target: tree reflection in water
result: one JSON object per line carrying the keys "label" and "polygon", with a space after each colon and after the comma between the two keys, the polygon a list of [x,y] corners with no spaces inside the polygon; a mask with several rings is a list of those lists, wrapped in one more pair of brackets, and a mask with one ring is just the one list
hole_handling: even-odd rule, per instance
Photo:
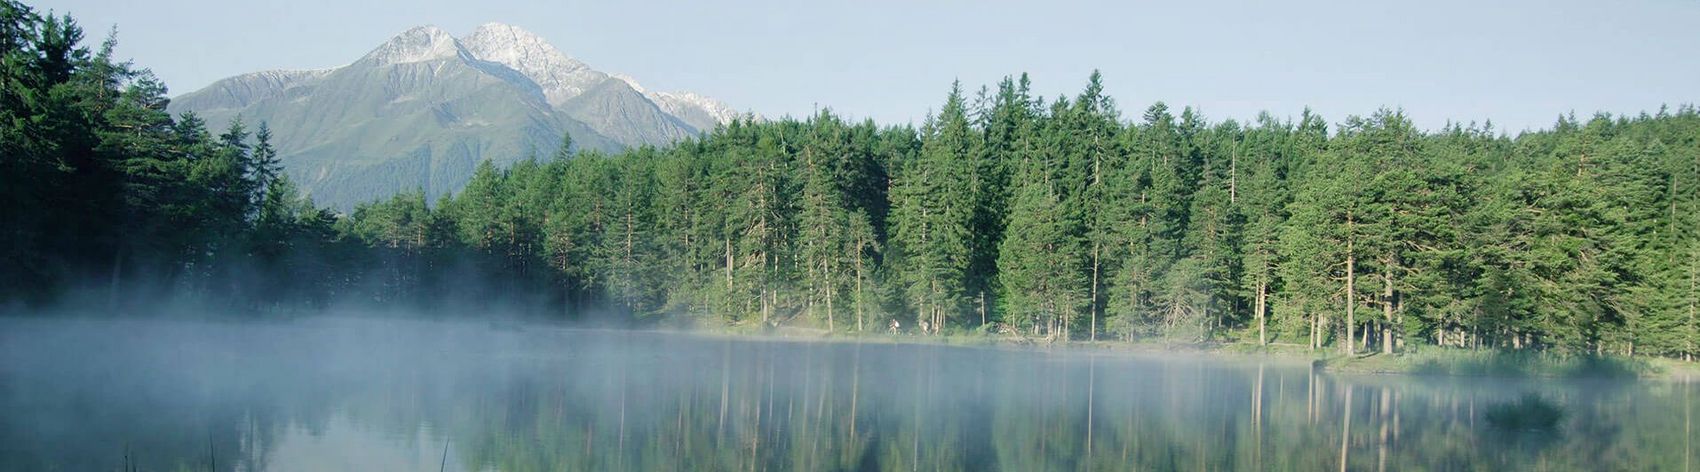
{"label": "tree reflection in water", "polygon": [[1302,364],[917,345],[746,340],[674,334],[388,321],[311,321],[266,325],[121,322],[7,321],[0,339],[0,470],[123,470],[128,461],[138,470],[430,470],[446,460],[448,470],[1387,470],[1432,469],[1553,470],[1684,469],[1691,465],[1692,386],[1652,381],[1624,384],[1405,377],[1343,377],[1316,372]]}

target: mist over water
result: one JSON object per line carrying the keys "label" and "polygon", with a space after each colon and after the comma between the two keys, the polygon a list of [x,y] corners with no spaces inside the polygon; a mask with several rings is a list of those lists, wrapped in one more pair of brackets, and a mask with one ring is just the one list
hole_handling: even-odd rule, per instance
{"label": "mist over water", "polygon": [[1692,465],[1693,385],[1653,382],[1619,384],[1491,379],[1339,376],[1313,372],[1308,365],[1204,358],[876,343],[752,340],[673,333],[575,329],[533,324],[316,318],[272,323],[112,320],[0,319],[0,470],[216,470],[220,471],[419,470],[1341,470],[1422,469],[1549,470],[1689,469]]}

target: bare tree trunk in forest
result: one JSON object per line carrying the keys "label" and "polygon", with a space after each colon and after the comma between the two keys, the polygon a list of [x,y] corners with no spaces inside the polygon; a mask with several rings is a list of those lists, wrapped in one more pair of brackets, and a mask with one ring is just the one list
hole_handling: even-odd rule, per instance
{"label": "bare tree trunk in forest", "polygon": [[933,306],[933,302],[938,302],[938,280],[932,280],[928,286],[928,294],[932,295],[927,305],[927,311],[921,312],[921,334],[928,334],[937,333],[938,326],[933,326],[933,322],[938,321],[938,306]]}
{"label": "bare tree trunk in forest", "polygon": [[984,327],[987,322],[986,292],[983,290],[979,292],[979,307],[978,309],[980,317],[980,326]]}
{"label": "bare tree trunk in forest", "polygon": [[758,239],[758,245],[761,249],[757,251],[760,268],[758,273],[761,281],[759,296],[761,300],[762,322],[764,328],[769,327],[772,307],[769,303],[770,260],[773,256],[767,252],[770,244],[768,218],[770,209],[767,205],[766,181],[757,184],[758,200],[757,204],[758,212],[756,235]]}
{"label": "bare tree trunk in forest", "polygon": [[857,274],[856,279],[855,306],[857,331],[860,332],[864,330],[863,319],[863,265],[861,252],[858,250],[855,260]]}
{"label": "bare tree trunk in forest", "polygon": [[[1392,316],[1397,321],[1396,325],[1402,327],[1398,329],[1404,329],[1404,300],[1399,297],[1394,297],[1394,301],[1392,301]],[[1394,333],[1392,340],[1394,350],[1401,350],[1404,346],[1404,341],[1406,337],[1403,330],[1398,333]]]}
{"label": "bare tree trunk in forest", "polygon": [[1693,340],[1696,335],[1695,328],[1696,315],[1700,313],[1700,291],[1700,248],[1690,250],[1690,281],[1688,311],[1688,332],[1685,338],[1688,343],[1688,352],[1684,354],[1688,360],[1693,361],[1694,351]]}
{"label": "bare tree trunk in forest", "polygon": [[805,275],[803,279],[806,286],[803,292],[803,303],[804,317],[809,320],[816,320],[815,315],[815,309],[818,299],[821,295],[820,291],[822,290],[816,278],[816,266],[811,263],[807,266],[809,269],[809,274]]}
{"label": "bare tree trunk in forest", "polygon": [[1256,306],[1255,310],[1256,320],[1258,324],[1259,340],[1259,345],[1267,345],[1266,327],[1267,291],[1267,281],[1259,281],[1256,296]]}
{"label": "bare tree trunk in forest", "polygon": [[1319,310],[1316,314],[1315,332],[1316,340],[1315,350],[1322,350],[1328,340],[1328,336],[1332,330],[1332,324],[1326,310]]}
{"label": "bare tree trunk in forest", "polygon": [[916,301],[916,322],[914,328],[921,334],[926,334],[926,330],[923,328],[928,319],[928,307],[926,306],[924,297],[919,297]]}
{"label": "bare tree trunk in forest", "polygon": [[735,264],[735,260],[729,238],[724,240],[725,242],[725,257],[726,261],[725,268],[725,275],[726,287],[729,292],[733,289],[733,268]]}
{"label": "bare tree trunk in forest", "polygon": [[1310,318],[1310,349],[1314,351],[1320,347],[1319,337],[1320,323],[1320,314],[1316,313],[1313,313]]}
{"label": "bare tree trunk in forest", "polygon": [[1355,347],[1353,341],[1355,322],[1355,256],[1354,249],[1355,239],[1352,234],[1352,229],[1354,222],[1352,214],[1348,210],[1347,217],[1347,232],[1346,277],[1345,297],[1346,307],[1345,341],[1343,345],[1344,353],[1349,356],[1355,354]]}
{"label": "bare tree trunk in forest", "polygon": [[948,320],[947,304],[934,304],[934,319],[931,326],[933,335],[941,335],[942,333],[943,326]]}
{"label": "bare tree trunk in forest", "polygon": [[1211,325],[1216,321],[1211,317],[1210,310],[1211,299],[1207,298],[1202,308],[1202,314],[1200,324],[1201,324],[1200,341],[1208,340],[1213,329]]}
{"label": "bare tree trunk in forest", "polygon": [[[1096,341],[1097,331],[1097,320],[1099,309],[1100,272],[1102,267],[1101,244],[1100,238],[1094,235],[1092,249],[1092,267],[1091,286],[1089,291],[1091,298],[1088,305],[1090,320],[1089,326],[1091,331],[1088,338],[1092,341]],[[1093,171],[1093,186],[1101,190],[1103,185],[1101,169],[1102,156],[1094,152]],[[1094,136],[1094,145],[1098,145],[1098,138]],[[1097,218],[1101,223],[1103,219],[1101,213]]]}
{"label": "bare tree trunk in forest", "polygon": [[1394,293],[1391,269],[1384,265],[1383,271],[1384,285],[1384,299],[1383,304],[1384,314],[1387,324],[1387,328],[1383,330],[1383,343],[1382,350],[1384,354],[1392,354],[1394,351],[1394,329],[1396,329],[1393,306],[1394,300]]}
{"label": "bare tree trunk in forest", "polygon": [[635,247],[634,235],[635,231],[634,212],[629,204],[626,216],[626,225],[624,251],[624,266],[626,290],[622,297],[627,299],[626,304],[628,309],[636,309],[637,302],[636,297],[636,276],[633,272],[637,268],[634,257]]}
{"label": "bare tree trunk in forest", "polygon": [[1061,341],[1068,341],[1072,339],[1071,334],[1072,313],[1060,309],[1056,311],[1060,317]]}
{"label": "bare tree trunk in forest", "polygon": [[1100,242],[1095,239],[1093,243],[1091,287],[1090,291],[1091,299],[1088,305],[1091,319],[1090,324],[1091,331],[1090,336],[1090,341],[1096,341],[1097,329],[1098,299],[1099,301],[1099,282],[1101,262],[1100,255]]}
{"label": "bare tree trunk in forest", "polygon": [[758,273],[759,280],[758,295],[758,301],[761,313],[762,324],[764,328],[768,327],[770,322],[772,306],[769,303],[769,290],[770,290],[768,277],[769,259],[770,255],[764,252],[758,252],[756,255],[760,265]]}

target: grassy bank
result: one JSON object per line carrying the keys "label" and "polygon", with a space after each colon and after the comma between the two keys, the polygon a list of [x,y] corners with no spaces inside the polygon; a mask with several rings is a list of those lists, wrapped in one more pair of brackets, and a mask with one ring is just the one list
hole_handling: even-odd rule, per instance
{"label": "grassy bank", "polygon": [[1421,346],[1393,355],[1374,353],[1344,356],[1335,348],[1313,351],[1302,345],[1280,344],[1168,342],[1149,338],[1132,342],[1117,340],[1085,341],[1060,341],[974,332],[948,333],[936,336],[893,335],[882,332],[855,334],[804,328],[763,329],[745,326],[698,327],[707,332],[742,337],[779,338],[888,343],[910,343],[1011,348],[1058,349],[1133,354],[1191,354],[1243,358],[1259,358],[1308,363],[1330,373],[1478,377],[1576,379],[1645,379],[1687,381],[1700,381],[1700,365],[1671,359],[1606,355],[1602,356],[1534,351],[1475,350]]}

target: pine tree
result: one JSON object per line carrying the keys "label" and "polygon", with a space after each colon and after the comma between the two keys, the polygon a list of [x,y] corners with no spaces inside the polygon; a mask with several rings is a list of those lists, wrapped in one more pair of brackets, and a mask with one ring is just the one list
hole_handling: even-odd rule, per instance
{"label": "pine tree", "polygon": [[272,134],[267,123],[262,122],[254,135],[255,143],[252,150],[253,178],[257,183],[262,195],[266,194],[266,189],[280,178],[283,168],[281,161],[276,150],[271,144]]}
{"label": "pine tree", "polygon": [[646,149],[631,158],[623,159],[604,168],[608,174],[605,178],[608,183],[604,199],[611,221],[603,227],[604,233],[600,238],[603,245],[598,251],[606,261],[601,264],[607,271],[602,277],[610,300],[636,315],[650,315],[660,306],[655,281],[651,230],[654,219],[650,204],[655,186],[650,165],[652,157],[642,154],[651,151]]}
{"label": "pine tree", "polygon": [[1115,224],[1109,206],[1128,203],[1111,191],[1114,168],[1127,166],[1126,157],[1119,140],[1120,118],[1112,99],[1103,93],[1101,73],[1094,71],[1090,77],[1086,89],[1075,99],[1068,115],[1071,161],[1079,162],[1084,172],[1083,190],[1071,205],[1079,210],[1089,275],[1087,301],[1088,339],[1097,340],[1105,293],[1102,289],[1118,259],[1111,252],[1111,248],[1117,246]]}
{"label": "pine tree", "polygon": [[1245,223],[1241,261],[1241,284],[1251,302],[1252,317],[1257,330],[1259,344],[1268,344],[1271,297],[1280,287],[1275,270],[1281,262],[1278,256],[1280,232],[1286,221],[1285,207],[1291,196],[1286,180],[1289,165],[1296,157],[1297,147],[1292,145],[1294,130],[1290,123],[1279,122],[1266,113],[1259,116],[1257,126],[1247,132],[1245,148],[1237,161],[1233,199],[1237,201],[1236,209]]}
{"label": "pine tree", "polygon": [[1237,124],[1231,121],[1194,137],[1201,164],[1200,179],[1190,201],[1188,226],[1183,242],[1189,258],[1195,260],[1198,280],[1204,294],[1201,298],[1203,302],[1195,307],[1206,327],[1203,336],[1209,336],[1213,328],[1223,325],[1235,303],[1235,290],[1239,269],[1239,240],[1242,223],[1236,208],[1238,154],[1242,133]]}
{"label": "pine tree", "polygon": [[1024,73],[1018,80],[1007,76],[1000,82],[988,108],[981,113],[980,122],[982,133],[976,162],[982,169],[978,174],[988,176],[987,183],[981,185],[973,232],[979,239],[977,257],[971,272],[981,277],[982,284],[976,286],[974,305],[984,325],[988,319],[998,319],[1002,316],[994,312],[1002,302],[1001,271],[1005,265],[1001,262],[1003,241],[1007,234],[1013,194],[1020,183],[1011,179],[1033,152],[1036,114],[1034,101],[1029,94],[1030,81]]}
{"label": "pine tree", "polygon": [[917,315],[916,321],[922,333],[938,334],[951,319],[959,315],[964,295],[967,269],[972,250],[971,231],[973,194],[968,186],[968,156],[972,146],[972,137],[959,84],[954,84],[945,104],[938,116],[926,123],[921,153],[897,174],[893,193],[893,241],[899,252],[897,273],[908,302]]}
{"label": "pine tree", "polygon": [[1089,307],[1089,280],[1080,269],[1086,261],[1081,260],[1080,225],[1064,202],[1048,170],[1059,157],[1034,148],[1021,161],[1016,190],[1011,201],[1010,218],[998,261],[1000,268],[1004,321],[1017,327],[1026,326],[1034,333],[1050,339],[1067,338],[1067,321]]}

